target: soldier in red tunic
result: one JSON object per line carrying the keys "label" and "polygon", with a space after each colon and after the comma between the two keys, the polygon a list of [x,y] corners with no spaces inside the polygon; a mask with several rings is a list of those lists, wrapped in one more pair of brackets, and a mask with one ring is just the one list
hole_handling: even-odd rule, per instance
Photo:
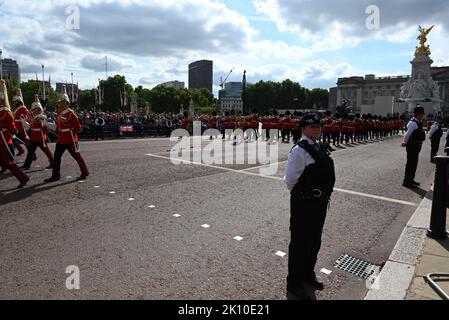
{"label": "soldier in red tunic", "polygon": [[75,159],[79,166],[81,171],[81,176],[76,180],[85,180],[89,174],[87,167],[80,153],[77,133],[82,130],[79,120],[75,112],[69,108],[70,101],[66,91],[66,87],[63,85],[63,91],[57,104],[57,123],[55,124],[44,120],[44,125],[52,130],[57,130],[58,138],[55,150],[52,176],[44,182],[52,182],[60,180],[60,171],[61,159],[65,151],[68,150],[72,157]]}
{"label": "soldier in red tunic", "polygon": [[[27,131],[30,129],[29,124],[31,121],[31,115],[24,103],[22,92],[20,88],[16,89],[16,94],[12,99],[15,110],[14,113],[14,117],[15,125],[18,131],[16,137],[23,141],[29,153],[30,142],[29,137]],[[23,154],[24,152],[20,144],[16,144],[16,147],[19,151],[19,155]],[[35,158],[32,160],[36,160]]]}
{"label": "soldier in red tunic", "polygon": [[37,148],[38,147],[45,153],[49,161],[49,165],[47,169],[53,168],[53,156],[47,144],[48,138],[46,133],[50,130],[44,125],[44,120],[47,120],[37,94],[34,101],[31,107],[32,118],[31,125],[30,148],[28,152],[27,157],[23,166],[22,165],[22,169],[29,169],[34,155]]}
{"label": "soldier in red tunic", "polygon": [[14,162],[14,150],[12,138],[17,132],[14,119],[14,116],[10,108],[5,82],[4,80],[0,80],[0,161],[1,173],[2,173],[9,169],[14,176],[20,181],[18,188],[23,188],[29,180],[29,179],[18,167]]}

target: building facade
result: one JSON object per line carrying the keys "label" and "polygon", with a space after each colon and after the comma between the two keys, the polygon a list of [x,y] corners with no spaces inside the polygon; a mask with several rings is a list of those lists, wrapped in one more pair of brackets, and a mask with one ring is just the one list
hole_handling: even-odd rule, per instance
{"label": "building facade", "polygon": [[243,112],[243,99],[242,101],[243,86],[242,82],[229,82],[224,84],[224,89],[219,91],[219,98],[222,112],[228,112],[233,110],[238,113],[239,112]]}
{"label": "building facade", "polygon": [[22,83],[21,82],[20,68],[16,61],[12,59],[2,59],[2,64],[1,62],[3,76],[4,78],[10,76],[12,80],[16,82],[18,84]]}
{"label": "building facade", "polygon": [[221,111],[222,113],[227,112],[234,111],[237,113],[243,113],[243,101],[241,97],[223,97],[220,101],[221,107]]}
{"label": "building facade", "polygon": [[205,88],[212,92],[213,80],[213,61],[205,60],[200,60],[189,64],[188,69],[188,73],[189,89],[198,89]]}
{"label": "building facade", "polygon": [[170,81],[159,84],[158,86],[167,87],[169,87],[177,89],[184,89],[185,87],[185,83],[177,80],[173,80],[175,81]]}
{"label": "building facade", "polygon": [[[409,80],[409,76],[377,77],[371,74],[364,77],[357,76],[338,79],[336,96],[331,93],[329,106],[333,105],[340,106],[343,100],[347,100],[351,103],[353,112],[360,112],[363,106],[370,106],[374,105],[377,97],[393,97],[395,101],[400,99],[402,86]],[[432,78],[440,85],[441,108],[443,112],[449,112],[449,67],[431,67]]]}

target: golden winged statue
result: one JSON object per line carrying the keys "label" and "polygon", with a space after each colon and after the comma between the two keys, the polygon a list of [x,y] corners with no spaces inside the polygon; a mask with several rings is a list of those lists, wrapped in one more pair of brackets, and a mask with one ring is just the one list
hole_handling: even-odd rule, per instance
{"label": "golden winged statue", "polygon": [[428,57],[431,54],[430,47],[428,44],[426,47],[427,37],[432,30],[435,26],[428,28],[427,29],[420,26],[419,25],[419,30],[420,34],[417,38],[420,42],[420,46],[416,47],[416,49],[415,56],[416,56],[421,53],[423,53],[427,55]]}

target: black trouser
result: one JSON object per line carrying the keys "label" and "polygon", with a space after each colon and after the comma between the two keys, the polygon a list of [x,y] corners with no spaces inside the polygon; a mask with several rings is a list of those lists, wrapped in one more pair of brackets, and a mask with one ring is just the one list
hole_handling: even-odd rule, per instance
{"label": "black trouser", "polygon": [[35,153],[37,148],[39,147],[46,155],[49,161],[49,166],[53,166],[53,156],[48,146],[42,141],[39,142],[31,141],[29,150],[24,164],[23,167],[28,168],[30,168],[32,161],[33,157],[35,157]]}
{"label": "black trouser", "polygon": [[422,148],[422,143],[418,143],[416,142],[414,143],[408,143],[406,148],[407,154],[407,161],[405,173],[405,177],[404,182],[409,183],[413,182],[415,178],[418,162],[419,158],[419,154]]}
{"label": "black trouser", "polygon": [[96,134],[95,138],[97,141],[100,137],[103,141],[104,139],[104,130],[103,126],[96,126]]}
{"label": "black trouser", "polygon": [[309,200],[296,199],[293,195],[291,198],[291,217],[290,221],[291,241],[289,246],[287,288],[289,290],[299,287],[302,283],[308,279],[314,279],[315,275],[314,270],[317,260],[318,253],[321,246],[321,238],[326,216],[329,198],[324,198]]}
{"label": "black trouser", "polygon": [[68,150],[71,156],[75,159],[78,164],[80,168],[81,174],[82,175],[87,177],[89,174],[87,167],[81,155],[76,149],[74,144],[58,144],[57,142],[54,154],[54,159],[52,177],[55,178],[60,178],[60,172],[61,160],[63,155],[66,150]]}
{"label": "black trouser", "polygon": [[437,137],[432,137],[431,140],[431,159],[432,161],[434,157],[437,156],[438,150],[439,152],[441,137],[435,138]]}

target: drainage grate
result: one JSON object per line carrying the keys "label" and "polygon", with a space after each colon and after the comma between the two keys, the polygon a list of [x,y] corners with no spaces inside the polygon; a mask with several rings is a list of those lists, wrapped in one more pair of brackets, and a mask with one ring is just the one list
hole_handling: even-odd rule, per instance
{"label": "drainage grate", "polygon": [[382,269],[382,267],[349,255],[347,254],[342,254],[336,261],[333,266],[338,269],[352,274],[356,276],[364,279],[368,279],[372,275],[378,275]]}

